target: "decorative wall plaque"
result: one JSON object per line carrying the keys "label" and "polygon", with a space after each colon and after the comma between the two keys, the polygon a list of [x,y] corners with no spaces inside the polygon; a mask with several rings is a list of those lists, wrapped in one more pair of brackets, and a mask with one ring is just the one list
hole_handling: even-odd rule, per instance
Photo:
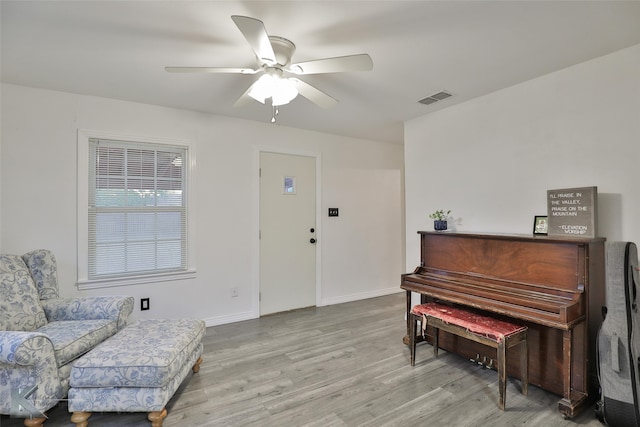
{"label": "decorative wall plaque", "polygon": [[589,187],[547,190],[548,235],[552,236],[583,237],[592,238],[597,236],[597,186]]}

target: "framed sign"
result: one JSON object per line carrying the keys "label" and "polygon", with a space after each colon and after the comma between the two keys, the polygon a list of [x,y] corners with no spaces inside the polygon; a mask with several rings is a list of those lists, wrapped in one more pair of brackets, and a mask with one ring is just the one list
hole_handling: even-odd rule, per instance
{"label": "framed sign", "polygon": [[561,189],[547,191],[548,235],[563,236],[582,237],[593,238],[597,236],[597,187],[588,187]]}
{"label": "framed sign", "polygon": [[548,231],[548,217],[546,216],[535,216],[534,218],[533,233],[535,235],[547,235]]}

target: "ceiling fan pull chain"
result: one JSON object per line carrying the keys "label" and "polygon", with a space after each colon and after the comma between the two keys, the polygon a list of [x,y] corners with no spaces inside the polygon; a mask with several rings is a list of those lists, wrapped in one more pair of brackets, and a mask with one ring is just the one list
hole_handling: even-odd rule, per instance
{"label": "ceiling fan pull chain", "polygon": [[273,111],[272,116],[271,123],[275,123],[276,122],[277,108],[278,107],[273,106]]}

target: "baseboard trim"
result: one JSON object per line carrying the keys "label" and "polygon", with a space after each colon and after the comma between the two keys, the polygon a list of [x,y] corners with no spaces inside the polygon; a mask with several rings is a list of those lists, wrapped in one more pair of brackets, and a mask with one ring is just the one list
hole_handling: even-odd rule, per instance
{"label": "baseboard trim", "polygon": [[242,313],[237,313],[229,315],[223,316],[214,317],[203,319],[207,327],[220,325],[232,323],[249,320],[255,319],[259,317],[253,312],[244,312]]}
{"label": "baseboard trim", "polygon": [[[397,287],[389,288],[347,295],[331,298],[327,298],[320,301],[316,306],[326,306],[344,303],[356,301],[404,292]],[[250,311],[251,312],[245,312],[203,319],[207,327],[222,325],[259,318],[260,316],[254,312]]]}
{"label": "baseboard trim", "polygon": [[329,298],[322,299],[317,306],[325,306],[356,301],[361,300],[383,296],[389,295],[401,292],[405,292],[397,287],[388,288],[370,291],[359,293],[340,296],[339,297]]}

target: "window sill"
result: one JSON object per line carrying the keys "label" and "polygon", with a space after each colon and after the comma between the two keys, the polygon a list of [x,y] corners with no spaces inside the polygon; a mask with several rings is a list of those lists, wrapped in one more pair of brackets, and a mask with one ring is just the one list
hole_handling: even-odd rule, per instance
{"label": "window sill", "polygon": [[81,280],[76,283],[78,290],[86,290],[124,286],[131,286],[150,283],[181,280],[192,279],[196,277],[196,270],[186,270],[188,271],[148,275],[134,277],[91,280]]}

